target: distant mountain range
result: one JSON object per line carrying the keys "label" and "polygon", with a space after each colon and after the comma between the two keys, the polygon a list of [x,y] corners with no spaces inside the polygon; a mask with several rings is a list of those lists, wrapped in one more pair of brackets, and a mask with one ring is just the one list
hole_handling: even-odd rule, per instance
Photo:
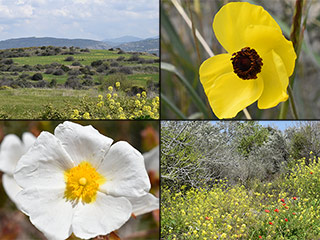
{"label": "distant mountain range", "polygon": [[129,42],[121,44],[117,46],[125,51],[147,52],[152,53],[157,53],[155,54],[159,55],[159,38],[151,38],[147,39],[133,42]]}
{"label": "distant mountain range", "polygon": [[124,36],[122,37],[110,39],[106,39],[102,41],[105,42],[111,45],[118,45],[123,43],[132,42],[143,40],[143,39],[138,37],[132,36]]}
{"label": "distant mountain range", "polygon": [[72,46],[76,47],[94,49],[99,49],[120,48],[126,51],[144,52],[155,53],[159,56],[159,37],[151,38],[147,39],[143,39],[131,36],[125,36],[120,38],[108,39],[103,41],[99,41],[87,39],[70,39],[60,38],[44,37],[36,38],[38,37],[19,38],[11,39],[0,41],[0,49],[19,48],[29,47],[50,46],[56,46],[61,47],[65,46],[68,47]]}
{"label": "distant mountain range", "polygon": [[26,38],[21,38],[11,39],[0,41],[0,49],[17,48],[29,47],[50,46],[64,47],[63,46],[69,47],[73,46],[76,47],[94,49],[107,49],[111,47],[111,46],[106,43],[99,41],[92,40],[86,39],[69,39],[61,38],[43,37],[39,38],[35,37],[30,37]]}

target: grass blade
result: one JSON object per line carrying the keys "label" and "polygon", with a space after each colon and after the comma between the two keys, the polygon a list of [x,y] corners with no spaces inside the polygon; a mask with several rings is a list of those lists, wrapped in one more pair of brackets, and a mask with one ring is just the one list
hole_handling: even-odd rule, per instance
{"label": "grass blade", "polygon": [[199,110],[204,114],[205,118],[208,118],[208,110],[206,106],[202,100],[198,95],[194,89],[184,76],[179,73],[175,66],[169,63],[161,62],[161,69],[167,71],[174,73],[179,79],[183,85],[184,85],[188,92],[189,92],[190,96]]}
{"label": "grass blade", "polygon": [[170,108],[176,115],[182,119],[187,119],[187,117],[176,107],[172,101],[167,98],[162,92],[161,95],[161,102]]}

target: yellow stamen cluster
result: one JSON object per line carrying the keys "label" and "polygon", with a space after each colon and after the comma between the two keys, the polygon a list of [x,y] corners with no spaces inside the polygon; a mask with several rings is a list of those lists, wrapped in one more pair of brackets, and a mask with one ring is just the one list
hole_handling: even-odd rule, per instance
{"label": "yellow stamen cluster", "polygon": [[94,167],[88,162],[84,161],[77,166],[70,169],[64,173],[65,180],[66,184],[66,187],[64,195],[67,200],[74,201],[78,201],[80,200],[85,203],[89,203],[93,202],[96,198],[97,193],[99,186],[103,184],[106,180],[102,175],[98,173]]}

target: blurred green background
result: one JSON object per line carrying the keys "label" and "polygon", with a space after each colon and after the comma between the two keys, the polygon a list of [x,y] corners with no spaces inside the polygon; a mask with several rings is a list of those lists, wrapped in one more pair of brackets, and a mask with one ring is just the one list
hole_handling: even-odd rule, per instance
{"label": "blurred green background", "polygon": [[[221,7],[229,2],[235,2],[237,1],[220,0],[161,0],[161,98],[162,96],[161,113],[162,119],[179,119],[183,118],[198,119],[209,119],[216,118],[212,112],[199,79],[198,72],[200,64],[209,57],[209,56],[186,23],[181,14],[172,2],[176,1],[181,8],[193,22],[194,27],[198,30],[213,52],[217,55],[225,52],[215,37],[212,27],[212,23],[215,15]],[[320,66],[320,1],[316,0],[306,0],[304,15],[309,10],[302,49],[297,67],[297,73],[294,85],[293,91],[300,119],[316,119],[320,118],[320,86],[319,82]],[[262,6],[266,9],[279,24],[286,38],[289,39],[292,19],[294,12],[295,0],[249,0],[241,2],[248,2]],[[253,119],[277,119],[280,111],[280,104],[276,107],[271,109],[263,110],[258,110],[256,102],[247,108]],[[236,118],[241,119],[246,118],[241,111]],[[292,119],[290,109],[287,118]]]}
{"label": "blurred green background", "polygon": [[[148,152],[153,148],[159,145],[159,121],[73,121],[84,126],[91,125],[95,128],[102,134],[111,138],[116,142],[122,140],[128,142],[142,153]],[[8,198],[3,188],[1,181],[2,172],[0,170],[0,240],[8,240],[19,239],[23,240],[40,239],[46,239],[41,232],[30,223],[29,218],[22,213],[16,208],[14,203]],[[159,210],[139,216],[135,219],[131,218],[118,233],[125,237],[120,239],[159,239]],[[6,135],[11,133],[15,134],[21,138],[23,132],[30,132],[37,137],[41,131],[47,131],[53,133],[55,128],[61,121],[0,121],[0,144]],[[148,171],[152,187],[150,192],[159,197],[159,174],[153,174],[152,171]],[[68,239],[77,239],[73,235]],[[107,239],[105,238],[95,238],[98,239]]]}

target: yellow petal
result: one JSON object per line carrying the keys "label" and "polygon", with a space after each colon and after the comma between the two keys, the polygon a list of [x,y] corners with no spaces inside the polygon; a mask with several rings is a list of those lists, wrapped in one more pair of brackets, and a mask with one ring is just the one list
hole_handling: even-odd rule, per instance
{"label": "yellow petal", "polygon": [[207,93],[207,89],[208,89],[213,85],[216,78],[226,73],[233,72],[233,68],[231,60],[232,56],[229,54],[221,54],[210,58],[203,62],[200,67],[199,72],[200,80],[206,93]]}
{"label": "yellow petal", "polygon": [[238,51],[245,47],[251,47],[249,46],[245,46],[244,36],[245,38],[245,30],[248,26],[253,25],[263,25],[272,27],[277,28],[281,31],[280,27],[278,25],[268,12],[264,10],[261,6],[257,6],[249,3],[243,2],[233,2],[227,4],[222,7],[216,15],[213,22],[213,29],[217,38],[220,43],[229,53],[233,53]]}
{"label": "yellow petal", "polygon": [[268,26],[254,25],[250,25],[245,31],[245,41],[250,48],[254,48],[258,53],[263,60],[264,55],[270,53],[271,50],[273,50],[279,55],[283,62],[285,66],[288,76],[292,75],[294,68],[295,64],[296,54],[294,50],[292,42],[287,40],[282,34],[282,33],[279,29],[272,27]]}
{"label": "yellow petal", "polygon": [[243,80],[239,78],[236,74],[232,72],[233,73],[227,73],[223,75],[216,79],[211,87],[206,89],[208,99],[212,109],[215,114],[218,118],[232,118],[236,116],[238,112],[242,110],[254,102],[260,97],[263,90],[263,82],[262,78],[258,74],[258,78],[253,80]]}
{"label": "yellow petal", "polygon": [[279,104],[279,103],[288,99],[287,90],[288,85],[289,81],[285,66],[282,60],[279,55],[272,50],[269,54],[265,56],[265,63],[263,67],[263,71],[261,73],[263,79],[264,85],[264,89],[262,94],[258,101],[258,108],[265,109],[274,107]]}

